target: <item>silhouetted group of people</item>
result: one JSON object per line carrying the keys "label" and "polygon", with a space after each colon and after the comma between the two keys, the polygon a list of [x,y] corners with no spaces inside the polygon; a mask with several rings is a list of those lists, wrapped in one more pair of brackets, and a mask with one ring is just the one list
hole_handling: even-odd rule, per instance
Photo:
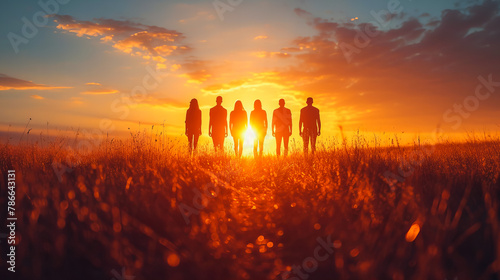
{"label": "silhouetted group of people", "polygon": [[[262,156],[264,141],[268,128],[267,113],[262,108],[262,104],[260,100],[255,100],[254,105],[254,109],[250,114],[250,120],[248,120],[248,116],[241,101],[235,101],[234,110],[230,113],[229,120],[229,127],[227,120],[227,111],[222,105],[223,98],[219,95],[216,99],[216,106],[210,109],[209,134],[213,141],[215,151],[223,151],[224,145],[224,140],[230,132],[234,142],[234,148],[236,156],[241,157],[243,150],[243,146],[246,132],[249,124],[255,134],[254,145],[254,157]],[[313,100],[310,96],[307,100],[307,106],[301,109],[300,113],[299,128],[299,134],[303,138],[304,148],[304,154],[308,153],[309,142],[313,154],[316,149],[316,137],[321,134],[321,125],[319,109],[312,106]],[[281,143],[283,142],[285,157],[288,153],[288,148],[289,138],[292,134],[292,115],[290,109],[286,108],[284,99],[279,99],[279,108],[274,110],[272,118],[272,134],[276,139],[276,153],[278,157],[281,155]],[[197,99],[192,99],[186,114],[186,126],[185,133],[188,138],[189,146],[189,152],[192,153],[196,150],[199,136],[201,135],[201,111]]]}

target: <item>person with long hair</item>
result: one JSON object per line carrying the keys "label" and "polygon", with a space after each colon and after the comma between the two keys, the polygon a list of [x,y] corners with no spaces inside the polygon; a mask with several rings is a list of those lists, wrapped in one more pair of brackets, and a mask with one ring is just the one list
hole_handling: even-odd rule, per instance
{"label": "person with long hair", "polygon": [[257,99],[254,103],[254,109],[250,115],[250,125],[255,135],[254,144],[254,157],[262,156],[263,150],[264,139],[267,133],[268,125],[267,115],[266,111],[262,109],[262,105],[261,101]]}
{"label": "person with long hair", "polygon": [[229,129],[230,127],[231,134],[234,140],[234,145],[235,153],[237,157],[241,157],[243,150],[244,137],[248,126],[248,120],[247,113],[244,109],[241,101],[237,100],[234,106],[234,110],[230,114]]}
{"label": "person with long hair", "polygon": [[185,128],[185,134],[188,138],[189,146],[189,151],[190,155],[196,150],[198,142],[199,137],[202,133],[201,131],[202,115],[197,99],[192,99],[190,102],[190,106],[186,113]]}

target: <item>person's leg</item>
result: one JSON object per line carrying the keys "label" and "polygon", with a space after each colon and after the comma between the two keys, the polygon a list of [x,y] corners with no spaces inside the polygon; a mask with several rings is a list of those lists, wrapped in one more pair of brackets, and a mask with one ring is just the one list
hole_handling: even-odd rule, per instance
{"label": "person's leg", "polygon": [[235,154],[237,157],[238,153],[238,138],[234,137],[233,136],[234,144],[234,148]]}
{"label": "person's leg", "polygon": [[199,135],[195,135],[197,134],[193,135],[193,151],[196,152],[199,138]]}
{"label": "person's leg", "polygon": [[254,148],[253,153],[254,151],[254,157],[257,157],[257,152],[258,142],[258,138],[255,138],[254,141]]}
{"label": "person's leg", "polygon": [[280,151],[281,145],[282,135],[278,133],[275,134],[276,142],[276,152],[278,158],[280,155]]}
{"label": "person's leg", "polygon": [[214,135],[212,135],[212,139],[214,147],[214,150],[217,151],[218,147],[217,148],[218,144],[217,137]]}
{"label": "person's leg", "polygon": [[316,149],[316,141],[317,133],[313,133],[315,134],[311,134],[311,150],[313,154],[315,153]]}
{"label": "person's leg", "polygon": [[285,158],[288,154],[288,149],[289,139],[289,135],[285,135],[283,138],[284,142],[284,152]]}
{"label": "person's leg", "polygon": [[260,136],[259,143],[259,156],[262,156],[263,154],[263,149],[264,141],[265,137],[264,136]]}
{"label": "person's leg", "polygon": [[188,142],[188,146],[189,144],[188,149],[190,155],[192,153],[193,139],[193,135],[191,134],[187,134]]}
{"label": "person's leg", "polygon": [[220,136],[219,141],[219,148],[222,153],[224,153],[224,148],[225,136],[223,132]]}
{"label": "person's leg", "polygon": [[239,144],[239,151],[238,156],[241,157],[242,155],[244,142],[244,138],[243,137],[239,139],[240,143]]}
{"label": "person's leg", "polygon": [[216,134],[212,136],[213,138],[214,145],[216,153],[217,152],[219,152],[223,151],[224,137],[224,135],[222,135]]}
{"label": "person's leg", "polygon": [[309,139],[310,135],[308,131],[304,131],[303,134],[303,151],[306,156],[308,153]]}

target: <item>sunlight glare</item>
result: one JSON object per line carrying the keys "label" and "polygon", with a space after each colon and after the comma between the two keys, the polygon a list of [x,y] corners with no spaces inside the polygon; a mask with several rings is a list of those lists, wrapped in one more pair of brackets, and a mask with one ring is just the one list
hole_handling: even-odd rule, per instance
{"label": "sunlight glare", "polygon": [[244,135],[243,154],[249,156],[253,155],[253,148],[254,144],[255,134],[251,128],[252,127],[248,127]]}

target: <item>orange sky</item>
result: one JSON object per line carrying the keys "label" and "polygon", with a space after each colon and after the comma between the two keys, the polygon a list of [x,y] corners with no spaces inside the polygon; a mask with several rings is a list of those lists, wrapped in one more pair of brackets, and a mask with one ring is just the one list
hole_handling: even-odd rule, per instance
{"label": "orange sky", "polygon": [[[203,133],[208,131],[208,111],[218,94],[224,97],[224,106],[231,112],[235,100],[242,100],[247,113],[251,111],[254,99],[260,99],[269,117],[282,97],[293,112],[294,130],[298,135],[298,112],[310,95],[321,112],[324,138],[338,134],[338,125],[343,126],[346,131],[360,130],[367,133],[405,133],[410,139],[418,135],[427,135],[439,126],[444,134],[455,135],[470,131],[493,132],[499,129],[500,45],[499,2],[489,1],[473,4],[445,1],[441,4],[404,2],[391,6],[391,1],[358,1],[333,3],[321,1],[308,4],[301,1],[245,1],[229,10],[222,12],[210,2],[164,3],[142,7],[128,2],[115,9],[105,9],[105,4],[91,1],[91,7],[70,3],[60,9],[59,13],[48,17],[47,22],[28,43],[12,43],[10,37],[0,45],[1,64],[0,69],[1,129],[6,130],[22,130],[30,117],[33,131],[47,131],[47,122],[52,130],[90,129],[118,135],[143,125],[165,124],[170,135],[182,135],[185,113],[191,98],[198,98],[203,111]],[[2,33],[23,36],[22,14],[28,18],[42,8],[28,5],[22,1],[10,8],[14,15],[2,18]]]}

